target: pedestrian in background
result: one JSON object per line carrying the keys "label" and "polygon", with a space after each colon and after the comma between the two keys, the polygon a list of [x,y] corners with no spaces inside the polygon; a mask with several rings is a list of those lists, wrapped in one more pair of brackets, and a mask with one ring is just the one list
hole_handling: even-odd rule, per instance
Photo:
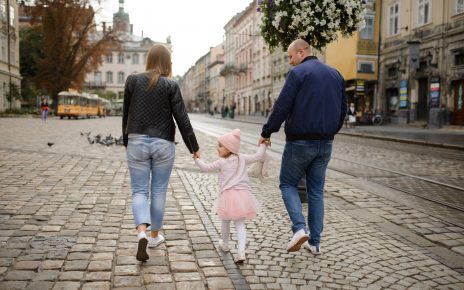
{"label": "pedestrian in background", "polygon": [[221,238],[219,242],[220,249],[225,252],[229,251],[230,222],[234,221],[236,229],[238,244],[238,253],[235,262],[240,263],[245,262],[246,227],[245,222],[246,218],[254,218],[259,210],[259,204],[255,197],[252,195],[247,172],[247,166],[252,163],[257,162],[264,158],[266,147],[266,142],[261,143],[256,153],[251,155],[243,154],[239,154],[240,146],[240,129],[234,129],[234,130],[218,138],[218,146],[217,151],[220,159],[210,164],[206,164],[197,157],[195,157],[195,163],[203,172],[214,171],[220,171],[219,178],[219,183],[220,191],[219,196],[215,203],[215,210],[218,214],[221,221]]}
{"label": "pedestrian in background", "polygon": [[350,107],[349,107],[347,112],[348,120],[348,126],[352,128],[354,128],[356,123],[356,112],[354,103],[350,103]]}
{"label": "pedestrian in background", "polygon": [[46,98],[42,98],[41,101],[40,107],[41,111],[41,118],[43,122],[46,122],[47,120],[49,109],[49,107],[48,102]]}
{"label": "pedestrian in background", "polygon": [[[132,197],[132,209],[134,217],[135,226],[138,231],[138,248],[136,256],[137,260],[144,261],[148,259],[147,246],[155,247],[166,240],[159,232],[162,226],[164,214],[167,188],[175,157],[175,130],[174,117],[183,139],[190,153],[199,155],[199,147],[192,127],[184,105],[180,89],[177,83],[170,79],[172,73],[171,54],[165,46],[157,44],[151,47],[148,54],[145,73],[131,74],[126,81],[124,95],[122,127],[123,133],[123,142],[126,147],[126,155],[131,179]],[[151,227],[150,237],[147,237],[146,231],[149,226]]]}
{"label": "pedestrian in background", "polygon": [[[311,55],[311,49],[308,43],[300,38],[290,44],[287,51],[289,62],[293,67],[289,72],[283,88],[266,123],[263,127],[259,144],[269,139],[272,133],[279,131],[281,124],[285,121],[286,142],[282,158],[279,180],[282,197],[292,223],[293,236],[287,247],[287,251],[291,252],[299,250],[302,245],[307,248],[314,254],[321,254],[320,239],[323,229],[324,207],[323,193],[326,169],[331,156],[334,135],[342,128],[346,112],[346,100],[344,80],[338,71],[318,61],[317,57]],[[304,176],[306,180],[306,188],[308,199],[308,222],[310,235],[308,236],[306,224],[298,191],[298,183]]]}

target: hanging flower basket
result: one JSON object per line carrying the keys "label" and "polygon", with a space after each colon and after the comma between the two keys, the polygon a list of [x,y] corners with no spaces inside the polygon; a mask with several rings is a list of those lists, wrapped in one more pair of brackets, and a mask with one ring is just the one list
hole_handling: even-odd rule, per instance
{"label": "hanging flower basket", "polygon": [[342,36],[347,37],[352,35],[355,31],[360,30],[365,27],[365,3],[361,0],[258,0],[257,5],[257,11],[262,13],[260,28],[261,34],[271,51],[280,46],[285,51],[292,42],[299,38],[306,40],[313,48],[320,50],[331,42],[337,39],[337,32],[340,32]]}

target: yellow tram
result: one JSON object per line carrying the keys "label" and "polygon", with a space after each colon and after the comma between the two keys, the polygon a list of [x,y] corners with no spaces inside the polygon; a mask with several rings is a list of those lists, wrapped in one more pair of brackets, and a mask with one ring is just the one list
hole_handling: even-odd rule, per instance
{"label": "yellow tram", "polygon": [[88,94],[84,93],[82,94],[75,92],[63,91],[58,94],[58,103],[57,114],[62,120],[65,116],[69,119],[73,118],[77,119],[81,117],[88,118],[95,116],[103,117],[106,116],[106,108],[109,102],[105,99],[101,98],[94,94]]}

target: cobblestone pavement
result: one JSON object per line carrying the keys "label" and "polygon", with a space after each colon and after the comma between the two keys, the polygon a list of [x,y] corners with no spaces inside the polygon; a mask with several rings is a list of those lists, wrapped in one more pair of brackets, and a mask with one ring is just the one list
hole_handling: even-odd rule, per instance
{"label": "cobblestone pavement", "polygon": [[[135,261],[136,235],[133,225],[128,172],[123,147],[109,147],[88,143],[80,131],[120,136],[120,118],[112,118],[74,121],[51,119],[46,125],[37,119],[0,119],[0,245],[0,289],[251,289],[464,289],[464,279],[459,262],[463,257],[459,255],[446,259],[436,255],[439,251],[450,252],[440,241],[463,241],[462,229],[455,228],[451,236],[440,230],[447,227],[447,223],[415,209],[402,205],[346,183],[341,179],[329,176],[327,180],[326,215],[322,247],[323,255],[315,257],[303,249],[296,253],[286,253],[285,246],[291,236],[290,223],[281,199],[277,181],[279,160],[270,160],[270,176],[262,182],[252,178],[252,188],[263,208],[257,218],[248,222],[247,264],[236,266],[232,260],[236,252],[234,243],[231,253],[222,253],[217,247],[220,224],[217,216],[211,213],[211,206],[217,193],[217,176],[198,172],[183,143],[178,144],[176,161],[170,183],[163,229],[167,242],[155,249],[149,249],[150,261],[142,263]],[[203,159],[214,160],[216,139],[197,131]],[[426,223],[438,242],[434,243],[413,234],[404,223],[413,225],[421,220]],[[250,153],[256,149],[251,146],[243,146],[242,151]],[[50,148],[48,142],[54,143]]]}

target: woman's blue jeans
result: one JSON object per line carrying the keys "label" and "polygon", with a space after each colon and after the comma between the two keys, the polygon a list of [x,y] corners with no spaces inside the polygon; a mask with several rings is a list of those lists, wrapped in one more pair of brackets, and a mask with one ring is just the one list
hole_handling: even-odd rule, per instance
{"label": "woman's blue jeans", "polygon": [[306,232],[306,225],[304,216],[302,212],[302,206],[298,191],[298,183],[301,178],[306,177],[306,190],[308,198],[308,223],[310,235],[309,243],[312,245],[320,245],[320,236],[323,230],[324,208],[324,199],[323,194],[326,169],[331,157],[333,140],[299,140],[297,141],[288,141],[285,146],[282,158],[280,174],[280,187],[283,200],[292,223],[292,231],[295,233],[303,228]]}
{"label": "woman's blue jeans", "polygon": [[162,139],[143,135],[133,138],[129,138],[126,154],[131,180],[132,196],[132,209],[136,228],[141,224],[151,225],[151,230],[158,231],[162,225],[165,209],[166,193],[175,157],[175,143]]}

